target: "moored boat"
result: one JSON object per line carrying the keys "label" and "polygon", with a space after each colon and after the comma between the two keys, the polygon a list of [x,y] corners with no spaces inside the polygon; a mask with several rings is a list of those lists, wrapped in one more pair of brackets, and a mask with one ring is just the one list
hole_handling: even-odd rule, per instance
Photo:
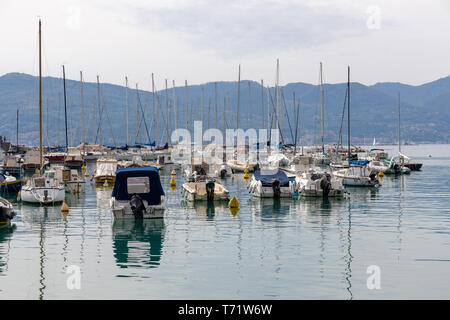
{"label": "moored boat", "polygon": [[94,179],[96,183],[112,183],[115,181],[115,177],[117,168],[117,160],[112,158],[103,158],[97,160],[96,167],[94,174]]}
{"label": "moored boat", "polygon": [[166,207],[165,194],[160,179],[158,169],[154,167],[134,167],[118,169],[110,202],[110,206],[115,219],[128,218],[142,218],[146,219],[159,218],[163,217]]}
{"label": "moored boat", "polygon": [[249,191],[252,196],[260,198],[292,198],[294,193],[294,183],[291,181],[289,179],[285,172],[277,169],[256,169],[249,183],[248,188]]}

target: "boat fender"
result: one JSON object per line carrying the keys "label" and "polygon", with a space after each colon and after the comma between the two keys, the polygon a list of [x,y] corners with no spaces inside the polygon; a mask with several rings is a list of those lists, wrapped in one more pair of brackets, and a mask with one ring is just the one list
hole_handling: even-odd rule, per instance
{"label": "boat fender", "polygon": [[274,197],[275,198],[280,198],[281,193],[280,182],[278,179],[273,179],[272,182],[272,186]]}
{"label": "boat fender", "polygon": [[206,182],[206,183],[207,201],[212,201],[214,200],[214,196],[215,184],[214,180],[210,179]]}
{"label": "boat fender", "polygon": [[142,219],[143,217],[143,215],[146,209],[145,208],[143,201],[139,195],[135,194],[133,194],[130,200],[130,206],[133,213],[134,217],[138,219]]}

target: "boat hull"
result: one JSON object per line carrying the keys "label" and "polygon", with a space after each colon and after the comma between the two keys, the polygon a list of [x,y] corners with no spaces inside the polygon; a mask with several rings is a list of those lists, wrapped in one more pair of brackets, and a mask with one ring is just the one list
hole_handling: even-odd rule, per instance
{"label": "boat hull", "polygon": [[41,188],[22,188],[20,195],[22,202],[29,203],[37,203],[45,205],[51,205],[57,203],[59,203],[63,201],[65,197],[65,191],[64,187],[50,188],[43,187]]}

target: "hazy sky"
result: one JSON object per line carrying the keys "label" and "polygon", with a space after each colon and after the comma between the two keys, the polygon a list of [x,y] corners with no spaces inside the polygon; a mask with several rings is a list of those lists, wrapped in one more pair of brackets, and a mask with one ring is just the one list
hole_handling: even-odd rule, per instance
{"label": "hazy sky", "polygon": [[421,84],[450,74],[450,1],[446,0],[358,0],[223,0],[137,0],[41,1],[0,0],[0,28],[1,50],[0,74],[11,72],[37,73],[38,16],[43,17],[44,75],[61,76],[61,64],[66,64],[68,78],[78,79],[80,70],[84,71],[86,81],[94,81],[98,73],[102,82],[123,84],[125,75],[129,77],[131,87],[138,81],[140,88],[149,89],[151,73],[155,73],[158,89],[162,88],[163,79],[175,80],[179,86],[187,79],[190,85],[217,80],[237,81],[238,64],[242,64],[242,78],[274,84],[276,59],[280,59],[280,84],[299,81],[318,83],[319,62],[323,61],[325,82],[346,82],[346,65],[352,67],[352,80],[368,84],[384,81],[398,81],[411,84]]}

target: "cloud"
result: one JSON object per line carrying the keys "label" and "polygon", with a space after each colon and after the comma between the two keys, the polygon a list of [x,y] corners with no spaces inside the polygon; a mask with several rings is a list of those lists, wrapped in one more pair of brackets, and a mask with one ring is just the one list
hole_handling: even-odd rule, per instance
{"label": "cloud", "polygon": [[345,37],[362,35],[368,32],[366,25],[366,18],[363,14],[359,17],[344,14],[339,10],[333,10],[329,7],[319,6],[293,1],[272,1],[268,0],[248,1],[230,0],[226,1],[195,1],[191,3],[171,1],[169,6],[155,5],[149,7],[139,2],[128,8],[134,19],[136,24],[161,31],[167,31],[179,33],[196,48],[213,50],[223,57],[248,56],[269,52],[301,48],[306,48],[322,44]]}

